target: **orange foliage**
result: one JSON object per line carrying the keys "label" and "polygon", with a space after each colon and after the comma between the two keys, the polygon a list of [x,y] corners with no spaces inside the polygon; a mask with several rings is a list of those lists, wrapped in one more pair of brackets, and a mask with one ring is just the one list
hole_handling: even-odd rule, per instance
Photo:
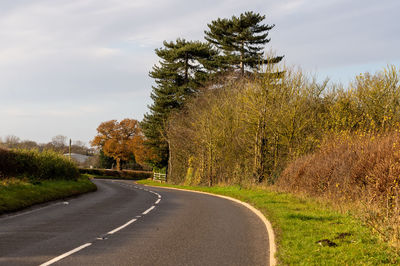
{"label": "orange foliage", "polygon": [[385,135],[346,135],[334,137],[321,146],[319,150],[312,154],[300,158],[289,164],[282,174],[276,185],[279,189],[290,192],[304,193],[311,196],[326,198],[341,205],[345,203],[353,203],[366,221],[383,236],[386,241],[394,242],[400,247],[400,153],[400,133],[393,132]]}
{"label": "orange foliage", "polygon": [[143,135],[141,132],[138,121],[133,119],[125,119],[120,122],[116,120],[112,120],[101,123],[97,129],[98,133],[92,141],[91,145],[102,149],[105,155],[112,157],[117,161],[117,170],[120,170],[120,160],[128,160],[133,153],[138,164],[139,163],[143,165],[148,157],[145,156],[152,156],[149,150],[143,145],[144,139]]}

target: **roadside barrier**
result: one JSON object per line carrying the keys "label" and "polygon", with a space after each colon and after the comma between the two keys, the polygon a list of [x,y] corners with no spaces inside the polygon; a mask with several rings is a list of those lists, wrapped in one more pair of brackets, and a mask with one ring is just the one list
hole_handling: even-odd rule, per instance
{"label": "roadside barrier", "polygon": [[154,172],[153,175],[153,180],[155,181],[162,182],[166,182],[167,178],[167,175],[162,173],[158,173]]}

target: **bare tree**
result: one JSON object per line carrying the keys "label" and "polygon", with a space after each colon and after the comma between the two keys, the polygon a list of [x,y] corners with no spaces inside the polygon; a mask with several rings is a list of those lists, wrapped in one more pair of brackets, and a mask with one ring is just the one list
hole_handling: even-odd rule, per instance
{"label": "bare tree", "polygon": [[52,138],[51,144],[57,149],[61,149],[65,147],[66,145],[67,147],[67,137],[62,135],[57,135]]}
{"label": "bare tree", "polygon": [[4,142],[7,147],[10,148],[17,148],[17,147],[20,142],[20,138],[16,136],[12,135],[9,135],[5,137],[5,142]]}

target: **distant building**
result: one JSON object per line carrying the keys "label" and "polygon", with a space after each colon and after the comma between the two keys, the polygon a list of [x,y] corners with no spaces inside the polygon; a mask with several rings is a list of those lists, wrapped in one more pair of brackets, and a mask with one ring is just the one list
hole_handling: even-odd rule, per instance
{"label": "distant building", "polygon": [[[91,157],[91,156],[84,155],[75,153],[71,153],[71,154],[71,158],[75,161],[80,164],[83,164],[87,162]],[[69,157],[70,154],[69,153],[65,153],[67,154],[64,154],[64,156]]]}

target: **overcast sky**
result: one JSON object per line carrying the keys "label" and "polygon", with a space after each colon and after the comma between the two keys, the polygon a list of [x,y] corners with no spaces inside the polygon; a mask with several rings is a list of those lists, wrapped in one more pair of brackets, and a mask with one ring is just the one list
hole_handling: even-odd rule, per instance
{"label": "overcast sky", "polygon": [[96,133],[97,126],[104,120],[131,118],[141,120],[151,102],[150,95],[152,82],[147,73],[158,60],[154,53],[154,49],[162,46],[163,40],[174,40],[179,37],[191,40],[203,40],[203,32],[211,20],[239,14],[246,11],[253,11],[267,15],[265,23],[277,25],[270,32],[271,41],[266,48],[284,56],[286,64],[299,66],[305,71],[318,74],[320,78],[329,76],[332,81],[346,83],[357,74],[367,71],[374,72],[390,64],[400,65],[400,24],[398,20],[400,0],[279,0],[205,0],[199,1],[173,0],[0,0],[0,137],[11,135],[39,142],[49,142],[53,136],[61,134],[73,139],[88,142]]}

